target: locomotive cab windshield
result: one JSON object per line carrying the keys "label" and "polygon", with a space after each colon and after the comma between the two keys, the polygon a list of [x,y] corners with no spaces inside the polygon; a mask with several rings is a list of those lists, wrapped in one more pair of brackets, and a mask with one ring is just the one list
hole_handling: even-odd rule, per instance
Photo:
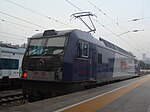
{"label": "locomotive cab windshield", "polygon": [[27,48],[26,56],[38,56],[51,55],[55,55],[62,54],[64,50],[65,40],[66,42],[66,37],[62,36],[64,37],[60,37],[44,38],[45,39],[41,38],[39,39],[37,38],[31,39],[29,45],[28,50]]}

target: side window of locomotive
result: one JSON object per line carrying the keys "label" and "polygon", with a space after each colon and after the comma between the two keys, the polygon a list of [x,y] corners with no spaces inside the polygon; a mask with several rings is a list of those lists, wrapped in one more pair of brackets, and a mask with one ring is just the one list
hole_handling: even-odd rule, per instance
{"label": "side window of locomotive", "polygon": [[82,57],[84,57],[88,58],[89,54],[89,45],[87,43],[83,43],[83,46]]}
{"label": "side window of locomotive", "polygon": [[89,44],[81,41],[79,41],[78,44],[77,57],[80,58],[88,58],[89,56]]}
{"label": "side window of locomotive", "polygon": [[98,64],[102,64],[102,54],[98,54]]}

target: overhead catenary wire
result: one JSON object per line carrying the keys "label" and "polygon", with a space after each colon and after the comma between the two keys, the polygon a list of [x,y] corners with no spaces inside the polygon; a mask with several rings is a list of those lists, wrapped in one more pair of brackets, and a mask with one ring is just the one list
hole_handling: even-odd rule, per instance
{"label": "overhead catenary wire", "polygon": [[15,22],[9,21],[4,19],[0,19],[1,21],[13,24],[19,26],[26,28],[33,29],[31,30],[39,31],[39,30],[31,27],[20,24],[19,24]]}
{"label": "overhead catenary wire", "polygon": [[141,8],[143,9],[141,9],[142,11],[141,10],[142,14],[142,18],[144,18],[144,6],[143,8],[144,4],[144,1],[143,0],[141,1],[142,3],[141,2],[142,6]]}
{"label": "overhead catenary wire", "polygon": [[131,22],[135,22],[143,20],[145,18],[134,18],[136,19],[132,19],[124,21],[116,22],[119,24]]}
{"label": "overhead catenary wire", "polygon": [[[126,23],[133,22],[141,21],[146,19],[150,19],[150,17],[146,17],[142,18],[138,18],[127,20],[117,22],[118,24],[122,24]],[[105,24],[105,26],[115,25],[113,24],[115,23],[107,23],[109,24]],[[115,24],[116,26],[116,23]]]}
{"label": "overhead catenary wire", "polygon": [[27,38],[22,36],[10,33],[2,31],[0,31],[0,33],[9,35],[13,36],[20,37],[27,39]]}
{"label": "overhead catenary wire", "polygon": [[29,29],[30,30],[23,29],[17,26],[17,28],[14,24],[8,23],[5,24],[8,25],[10,27],[12,27],[19,30],[23,32],[28,31],[35,32],[39,32],[40,31],[41,32],[43,30],[37,30],[33,29],[35,30]]}
{"label": "overhead catenary wire", "polygon": [[14,40],[18,39],[16,40],[22,40],[23,42],[23,39],[12,37],[14,36],[9,37],[11,36],[2,36],[1,34],[0,38],[6,38],[4,39],[8,38],[7,39],[9,38],[9,40],[13,39]]}
{"label": "overhead catenary wire", "polygon": [[81,11],[83,10],[79,8],[75,5],[69,1],[68,0],[64,0],[74,7],[79,10]]}
{"label": "overhead catenary wire", "polygon": [[41,28],[46,29],[46,27],[41,26],[31,22],[20,18],[6,13],[1,11],[0,12],[1,14],[11,17],[17,19],[21,21],[23,21],[27,23],[31,24],[35,26],[37,26]]}
{"label": "overhead catenary wire", "polygon": [[111,1],[109,0],[105,0],[104,2],[99,5],[100,6],[104,5],[106,2]]}
{"label": "overhead catenary wire", "polygon": [[71,26],[58,20],[51,17],[38,12],[31,9],[23,6],[14,2],[10,1],[11,0],[6,0],[6,1],[15,5],[22,8],[27,10],[31,12],[39,15],[44,17],[48,18],[48,19],[63,25],[68,26],[70,27]]}
{"label": "overhead catenary wire", "polygon": [[[7,25],[9,27],[13,27],[14,30],[14,28],[20,30],[20,31],[24,30],[18,27],[17,25],[17,27],[13,24],[8,23],[4,24]],[[8,28],[7,29],[8,31]]]}

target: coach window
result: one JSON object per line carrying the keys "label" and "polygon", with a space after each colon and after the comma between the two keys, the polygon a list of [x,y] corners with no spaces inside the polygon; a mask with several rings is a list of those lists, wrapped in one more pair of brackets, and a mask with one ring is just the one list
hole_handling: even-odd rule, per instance
{"label": "coach window", "polygon": [[10,63],[9,59],[2,59],[2,68],[5,69],[10,69]]}
{"label": "coach window", "polygon": [[18,69],[19,65],[19,60],[15,59],[12,59],[11,62],[11,69]]}

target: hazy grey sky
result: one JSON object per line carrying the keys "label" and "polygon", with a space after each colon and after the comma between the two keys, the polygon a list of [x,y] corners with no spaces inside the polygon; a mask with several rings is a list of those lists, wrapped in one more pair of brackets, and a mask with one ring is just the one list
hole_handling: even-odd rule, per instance
{"label": "hazy grey sky", "polygon": [[[98,22],[93,21],[96,27],[97,31],[93,36],[98,39],[100,37],[101,37],[127,50],[132,52],[139,58],[141,58],[141,53],[145,53],[150,56],[150,13],[149,14],[150,8],[150,0],[1,0],[0,5],[0,41],[16,44],[26,43],[26,38],[31,36],[37,33],[42,32],[46,29],[66,30],[67,29],[78,29],[86,31],[87,29],[79,20],[75,19],[70,20],[70,15],[77,12],[85,11],[89,11],[95,14],[98,18],[95,18]],[[141,30],[137,32],[131,32],[134,30]],[[123,33],[127,31],[129,33]],[[120,35],[119,37],[116,35]]]}

